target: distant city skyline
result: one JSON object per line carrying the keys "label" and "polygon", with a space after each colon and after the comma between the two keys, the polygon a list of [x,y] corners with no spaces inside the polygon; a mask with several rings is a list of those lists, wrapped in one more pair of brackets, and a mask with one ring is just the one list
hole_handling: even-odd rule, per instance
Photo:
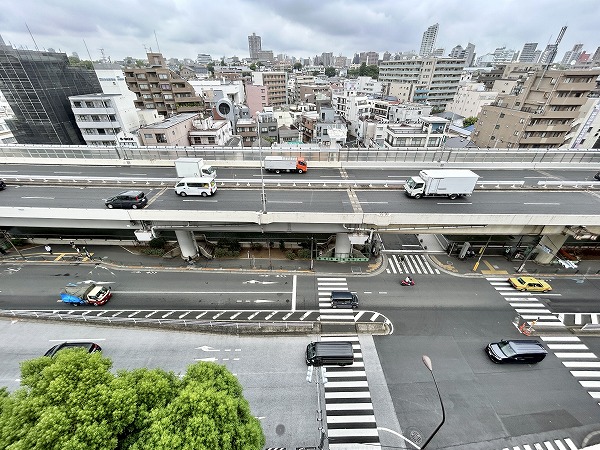
{"label": "distant city skyline", "polygon": [[351,58],[355,53],[371,51],[391,53],[413,51],[418,55],[424,31],[433,24],[440,23],[435,48],[445,48],[445,56],[457,45],[475,44],[477,56],[493,52],[498,46],[520,51],[526,43],[537,42],[540,50],[555,41],[562,26],[567,25],[568,29],[558,49],[557,61],[577,44],[583,44],[583,50],[593,54],[600,44],[596,21],[600,14],[600,3],[596,0],[579,0],[573,3],[555,0],[505,1],[492,3],[469,0],[426,1],[419,4],[396,0],[338,0],[326,1],[306,0],[301,3],[285,0],[232,0],[225,2],[178,0],[169,3],[133,0],[115,0],[109,4],[97,2],[75,2],[22,0],[18,2],[5,2],[0,9],[0,33],[6,43],[18,48],[39,49],[51,48],[71,55],[74,51],[83,59],[97,60],[104,55],[115,61],[130,56],[144,60],[146,51],[161,51],[166,58],[193,59],[200,53],[210,54],[214,59],[236,56],[241,59],[249,57],[248,36],[254,33],[262,38],[262,47],[273,51],[274,55],[283,54],[299,58],[308,58],[326,52]]}

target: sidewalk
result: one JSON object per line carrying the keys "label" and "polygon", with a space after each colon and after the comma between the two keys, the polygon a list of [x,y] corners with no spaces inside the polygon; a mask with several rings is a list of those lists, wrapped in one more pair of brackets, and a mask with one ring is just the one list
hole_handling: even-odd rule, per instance
{"label": "sidewalk", "polygon": [[[212,271],[295,272],[299,273],[338,274],[342,276],[376,274],[384,270],[382,257],[374,258],[369,262],[356,262],[340,263],[328,261],[312,261],[312,271],[310,260],[291,260],[286,258],[278,251],[274,251],[271,258],[254,256],[258,252],[246,251],[245,257],[235,258],[199,259],[190,265],[180,257],[168,258],[143,254],[134,249],[111,245],[91,245],[86,248],[92,258],[87,257],[81,249],[79,254],[68,244],[52,244],[52,256],[41,244],[19,249],[20,254],[9,248],[6,255],[0,255],[0,262],[21,262],[50,263],[57,262],[71,264],[104,264],[116,267],[153,270]],[[479,260],[479,255],[462,260],[454,256],[447,255],[437,241],[430,239],[425,235],[421,235],[423,251],[440,270],[452,275],[477,277],[486,276],[511,276],[525,274],[542,277],[561,276],[600,278],[600,260],[581,260],[576,269],[566,268],[560,265],[543,266],[531,261],[526,262],[522,271],[517,271],[524,261],[509,261],[504,256],[484,255]]]}
{"label": "sidewalk", "polygon": [[257,252],[245,250],[240,258],[218,258],[210,260],[201,258],[190,264],[179,256],[170,258],[143,254],[135,249],[112,245],[90,245],[86,247],[92,258],[87,257],[81,249],[79,254],[68,244],[52,244],[52,254],[49,254],[41,244],[19,249],[20,254],[13,249],[9,249],[6,255],[0,255],[0,262],[21,262],[83,264],[105,264],[115,267],[154,270],[209,271],[245,271],[268,272],[296,272],[349,275],[354,274],[365,274],[380,269],[382,258],[374,258],[369,262],[356,262],[340,263],[328,261],[319,261],[313,260],[311,269],[311,261],[302,259],[292,260],[286,258],[278,251],[273,250],[271,258],[265,257],[256,257]]}

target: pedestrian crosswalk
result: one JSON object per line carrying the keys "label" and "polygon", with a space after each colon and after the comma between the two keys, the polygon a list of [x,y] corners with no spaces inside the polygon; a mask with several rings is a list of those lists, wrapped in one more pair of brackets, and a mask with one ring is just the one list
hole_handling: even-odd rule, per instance
{"label": "pedestrian crosswalk", "polygon": [[587,324],[591,324],[596,325],[600,324],[600,313],[559,313],[558,316],[561,321],[567,326],[583,326]]}
{"label": "pedestrian crosswalk", "polygon": [[[532,293],[515,291],[505,278],[495,278],[489,277],[488,281],[514,308],[524,320],[531,324],[535,321],[536,337],[542,340],[547,348],[553,353],[587,391],[592,398],[600,400],[600,360],[578,337],[566,333],[566,326],[561,320],[561,314],[554,314]],[[560,334],[561,329],[565,329],[565,335]],[[551,336],[547,331],[553,331]]]}
{"label": "pedestrian crosswalk", "polygon": [[361,348],[357,335],[351,336],[322,336],[320,341],[337,341],[342,340],[352,342],[354,353],[354,364],[347,366],[322,366],[324,389],[327,434],[330,450],[355,449],[380,449],[380,442]]}
{"label": "pedestrian crosswalk", "polygon": [[387,273],[398,274],[440,274],[439,270],[431,265],[425,255],[421,254],[408,254],[404,255],[388,254],[388,266],[386,270]]}
{"label": "pedestrian crosswalk", "polygon": [[564,439],[559,439],[549,440],[542,442],[538,442],[530,445],[526,444],[521,446],[517,446],[505,447],[501,450],[580,450],[573,442],[569,437]]}
{"label": "pedestrian crosswalk", "polygon": [[349,291],[347,281],[345,277],[317,277],[317,284],[319,316],[319,321],[324,322],[357,322],[361,321],[378,322],[389,320],[385,316],[378,312],[365,310],[341,309],[335,309],[331,307],[330,295],[332,291]]}
{"label": "pedestrian crosswalk", "polygon": [[517,291],[508,281],[506,277],[488,277],[487,279],[493,287],[494,287],[525,321],[531,324],[535,321],[536,327],[547,327],[560,328],[564,326],[559,317],[546,308],[544,304],[535,293]]}
{"label": "pedestrian crosswalk", "polygon": [[335,309],[331,307],[330,295],[332,291],[349,291],[346,277],[336,277],[328,278],[324,277],[322,278],[317,278],[317,286],[319,307],[320,319],[322,321],[341,321],[354,322],[355,316],[352,309]]}

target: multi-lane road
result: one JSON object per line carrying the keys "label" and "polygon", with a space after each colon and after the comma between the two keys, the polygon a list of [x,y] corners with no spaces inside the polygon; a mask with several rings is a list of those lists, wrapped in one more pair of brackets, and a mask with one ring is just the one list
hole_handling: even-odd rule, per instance
{"label": "multi-lane road", "polygon": [[[564,215],[575,214],[585,215],[600,207],[600,197],[592,191],[528,191],[521,188],[497,190],[490,184],[491,191],[480,191],[470,197],[452,201],[444,198],[413,200],[400,194],[399,189],[370,189],[361,185],[353,190],[356,199],[350,197],[346,189],[337,189],[331,182],[326,190],[320,187],[317,182],[322,179],[342,179],[339,170],[327,169],[317,169],[302,175],[294,174],[264,175],[274,179],[292,179],[315,180],[314,186],[299,188],[282,187],[266,189],[267,207],[269,212],[309,211],[313,212],[346,213],[361,211],[367,213],[488,214],[546,214],[557,211]],[[127,188],[107,187],[98,182],[84,182],[74,183],[70,180],[62,183],[50,182],[42,186],[12,184],[0,196],[0,206],[11,207],[76,208],[105,208],[104,200]],[[144,190],[150,199],[147,208],[162,210],[237,211],[258,211],[262,209],[260,188],[240,186],[221,188],[213,198],[180,198],[176,196],[172,187],[146,187],[141,182],[136,189]],[[20,174],[90,176],[124,177],[123,179],[155,177],[174,178],[173,169],[145,168],[24,166],[3,166],[0,170],[0,177],[14,173]],[[571,180],[576,181],[591,180],[592,174],[588,171],[528,171],[478,170],[482,181],[523,181],[531,187],[541,180]],[[347,169],[344,179],[359,180],[404,180],[408,176],[416,174],[419,170],[355,170]],[[251,178],[259,179],[261,173],[256,169],[218,168],[219,179]]]}
{"label": "multi-lane road", "polygon": [[[490,362],[482,348],[493,339],[521,336],[513,324],[521,300],[540,303],[534,308],[541,317],[567,309],[571,300],[578,311],[599,309],[596,303],[600,289],[600,281],[580,277],[551,279],[554,290],[547,294],[525,295],[504,289],[495,279],[456,277],[440,271],[416,276],[417,286],[403,289],[397,284],[401,275],[383,270],[372,276],[329,276],[325,274],[267,274],[171,273],[137,270],[110,270],[97,266],[24,266],[3,264],[0,279],[0,304],[3,309],[64,309],[57,301],[59,289],[68,281],[94,280],[111,284],[116,296],[105,307],[90,310],[231,311],[257,310],[272,311],[310,310],[328,314],[323,292],[341,285],[359,294],[362,310],[378,311],[393,323],[393,335],[355,338],[363,369],[343,372],[328,368],[324,373],[308,373],[302,358],[305,344],[320,337],[218,337],[197,333],[162,331],[134,331],[136,338],[126,335],[130,331],[100,327],[0,320],[1,345],[0,358],[8,363],[2,369],[3,384],[16,388],[19,361],[42,354],[56,339],[102,339],[101,344],[117,367],[156,366],[181,372],[190,362],[207,358],[227,365],[241,380],[254,413],[262,418],[269,447],[316,446],[318,441],[317,394],[321,396],[331,443],[348,441],[365,442],[376,438],[381,445],[400,446],[403,439],[381,428],[390,429],[405,436],[426,437],[441,417],[430,374],[420,361],[423,354],[430,355],[447,413],[447,422],[430,444],[439,448],[496,449],[557,439],[579,442],[600,423],[597,370],[580,368],[576,364],[600,362],[600,343],[597,338],[571,335],[566,328],[554,331],[546,344],[551,350],[547,358],[536,366],[499,366]],[[329,381],[320,395],[315,382],[323,376]],[[33,339],[23,337],[32,332]]]}

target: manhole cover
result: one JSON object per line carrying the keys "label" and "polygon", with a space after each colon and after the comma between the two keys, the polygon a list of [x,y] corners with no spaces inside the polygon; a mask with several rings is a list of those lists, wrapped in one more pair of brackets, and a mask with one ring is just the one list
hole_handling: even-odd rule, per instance
{"label": "manhole cover", "polygon": [[409,440],[418,445],[423,444],[421,443],[425,440],[424,439],[423,435],[420,430],[414,427],[409,427],[407,430],[407,436]]}
{"label": "manhole cover", "polygon": [[276,426],[276,434],[280,436],[284,434],[285,432],[285,426],[281,424],[280,424]]}

